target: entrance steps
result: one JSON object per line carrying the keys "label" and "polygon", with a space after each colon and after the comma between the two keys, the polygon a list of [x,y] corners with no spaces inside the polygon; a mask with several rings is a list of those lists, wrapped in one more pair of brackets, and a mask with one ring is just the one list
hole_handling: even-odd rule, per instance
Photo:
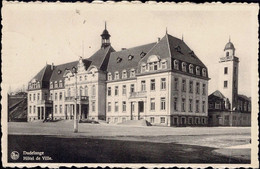
{"label": "entrance steps", "polygon": [[143,119],[141,120],[128,120],[124,122],[120,123],[117,124],[119,125],[124,125],[139,126],[152,126],[149,122]]}

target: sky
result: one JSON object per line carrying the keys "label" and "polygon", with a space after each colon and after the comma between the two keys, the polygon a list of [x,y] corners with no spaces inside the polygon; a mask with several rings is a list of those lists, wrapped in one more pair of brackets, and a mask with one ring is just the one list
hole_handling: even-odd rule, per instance
{"label": "sky", "polygon": [[168,34],[180,38],[184,37],[184,42],[189,46],[207,67],[209,72],[209,94],[217,89],[219,58],[224,56],[224,48],[230,37],[236,49],[236,56],[240,59],[239,70],[238,93],[250,96],[252,92],[251,87],[254,82],[254,77],[252,78],[253,67],[257,61],[258,42],[257,35],[258,26],[257,23],[257,6],[245,4],[230,5],[212,4],[203,5],[189,4],[163,4],[151,5],[144,4],[140,5],[129,5],[119,4],[103,5],[99,4],[93,5],[81,3],[82,4],[28,3],[30,4],[22,3],[18,4],[10,3],[5,3],[2,12],[3,36],[2,65],[3,81],[2,86],[9,87],[13,90],[29,82],[47,63],[56,65],[77,60],[81,56],[86,59],[101,47],[101,39],[100,35],[104,29],[104,22],[107,21],[107,28],[111,36],[111,44],[115,50],[137,46],[157,41],[158,37],[162,38],[165,34],[167,28]]}

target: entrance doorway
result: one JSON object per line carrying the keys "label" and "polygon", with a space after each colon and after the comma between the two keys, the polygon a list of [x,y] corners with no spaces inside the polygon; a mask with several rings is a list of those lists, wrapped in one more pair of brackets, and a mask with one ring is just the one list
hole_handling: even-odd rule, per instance
{"label": "entrance doorway", "polygon": [[143,113],[144,111],[144,102],[143,101],[139,101],[138,104],[138,120],[140,120],[140,113]]}

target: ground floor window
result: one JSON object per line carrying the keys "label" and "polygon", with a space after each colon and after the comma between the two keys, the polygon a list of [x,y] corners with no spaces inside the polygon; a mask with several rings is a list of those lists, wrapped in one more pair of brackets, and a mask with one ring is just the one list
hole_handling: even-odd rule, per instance
{"label": "ground floor window", "polygon": [[202,124],[205,124],[206,121],[205,118],[202,118]]}
{"label": "ground floor window", "polygon": [[225,118],[225,120],[229,120],[229,115],[226,115]]}
{"label": "ground floor window", "polygon": [[115,118],[114,121],[116,124],[118,122],[118,118]]}
{"label": "ground floor window", "polygon": [[95,102],[92,102],[92,112],[95,112]]}
{"label": "ground floor window", "polygon": [[183,118],[182,116],[181,121],[182,124],[186,124],[186,121],[184,120],[186,120],[184,116]]}
{"label": "ground floor window", "polygon": [[150,123],[154,123],[154,117],[150,117]]}
{"label": "ground floor window", "polygon": [[192,124],[192,118],[189,118],[189,124]]}
{"label": "ground floor window", "polygon": [[165,117],[161,117],[160,120],[161,123],[165,123]]}
{"label": "ground floor window", "polygon": [[174,120],[174,124],[176,124],[177,126],[178,118],[175,117]]}

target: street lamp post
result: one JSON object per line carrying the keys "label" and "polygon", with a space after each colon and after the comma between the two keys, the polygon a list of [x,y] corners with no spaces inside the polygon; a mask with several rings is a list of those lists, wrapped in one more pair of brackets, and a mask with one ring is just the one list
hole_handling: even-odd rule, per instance
{"label": "street lamp post", "polygon": [[73,69],[73,72],[75,76],[75,106],[74,121],[74,133],[77,133],[78,131],[78,120],[77,105],[77,70],[74,66],[72,69]]}

